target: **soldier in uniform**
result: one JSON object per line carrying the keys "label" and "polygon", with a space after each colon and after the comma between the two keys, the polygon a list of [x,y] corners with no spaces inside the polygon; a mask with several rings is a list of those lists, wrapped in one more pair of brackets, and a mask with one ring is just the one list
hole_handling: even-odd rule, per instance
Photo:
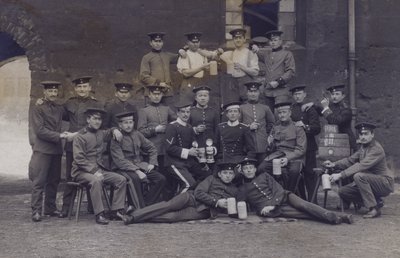
{"label": "soldier in uniform", "polygon": [[165,164],[171,175],[179,181],[181,188],[180,192],[185,192],[190,189],[194,189],[199,182],[204,179],[210,174],[210,170],[199,163],[198,158],[198,146],[194,144],[195,138],[195,134],[192,126],[188,123],[190,115],[191,103],[183,100],[176,104],[177,114],[178,118],[167,126],[165,137],[166,153],[165,160]]}
{"label": "soldier in uniform", "polygon": [[241,101],[246,100],[247,96],[246,95],[247,90],[244,83],[251,81],[253,76],[257,76],[259,71],[257,55],[248,49],[247,47],[245,35],[247,30],[243,29],[235,29],[228,32],[232,35],[235,48],[233,51],[226,51],[219,57],[227,64],[227,75],[226,79],[227,81],[221,84],[221,92],[225,95],[222,95],[222,103],[227,103],[235,101]]}
{"label": "soldier in uniform", "polygon": [[[312,169],[317,167],[316,155],[318,148],[315,138],[320,132],[321,130],[319,115],[314,106],[307,109],[302,109],[302,106],[307,95],[305,85],[298,85],[290,88],[294,101],[291,108],[292,111],[291,118],[295,125],[303,128],[306,134],[307,140],[307,148],[305,160],[304,175],[304,179],[307,192],[309,199],[313,195],[315,187],[319,187],[316,184],[317,176]],[[302,188],[303,194],[305,198],[303,189]],[[315,203],[317,200],[315,197]]]}
{"label": "soldier in uniform", "polygon": [[339,133],[344,133],[349,135],[350,145],[351,149],[354,151],[357,149],[356,140],[353,132],[351,128],[352,115],[352,111],[347,105],[344,100],[346,96],[344,91],[345,85],[341,84],[337,85],[326,88],[330,93],[330,97],[331,101],[327,98],[325,98],[321,101],[322,109],[321,113],[326,120],[330,124],[338,125]]}
{"label": "soldier in uniform", "polygon": [[355,127],[359,135],[359,141],[362,147],[349,157],[335,162],[326,161],[322,164],[326,167],[331,168],[336,170],[340,170],[340,173],[335,173],[330,176],[331,181],[334,182],[340,179],[349,178],[353,178],[354,182],[340,188],[339,193],[340,197],[349,202],[353,202],[364,206],[369,209],[368,213],[364,215],[364,218],[372,218],[379,217],[381,213],[380,209],[383,204],[379,205],[379,200],[393,192],[394,182],[393,172],[388,169],[384,150],[379,142],[374,139],[374,130],[377,125],[370,123],[358,123]]}
{"label": "soldier in uniform", "polygon": [[[76,96],[69,98],[64,105],[67,113],[66,119],[69,121],[69,132],[76,133],[87,125],[85,112],[88,107],[92,107],[103,108],[104,104],[96,99],[95,97],[91,96],[92,88],[90,84],[91,77],[87,76],[77,78],[72,81],[75,84],[74,89]],[[72,167],[73,155],[72,141],[67,141],[65,145],[66,159],[66,178],[68,181],[71,180],[71,171]],[[62,211],[59,217],[63,218],[67,217],[68,209],[71,201],[72,195],[72,187],[66,186],[64,190],[63,199],[63,204]]]}
{"label": "soldier in uniform", "polygon": [[227,198],[236,197],[237,191],[237,187],[232,182],[235,177],[235,173],[234,170],[235,164],[221,163],[218,166],[218,172],[209,176],[198,185],[193,194],[192,190],[178,195],[166,202],[161,202],[141,209],[135,210],[129,220],[125,224],[144,222],[144,221],[159,222],[167,222],[167,223],[191,220],[206,219],[211,217],[213,218],[217,217],[219,213],[227,214]]}
{"label": "soldier in uniform", "polygon": [[33,146],[33,153],[29,165],[29,178],[32,182],[32,196],[31,200],[32,214],[32,220],[35,222],[41,221],[42,202],[43,192],[45,192],[44,211],[44,215],[55,216],[60,216],[56,206],[56,197],[58,185],[60,180],[61,168],[62,145],[61,140],[71,137],[71,133],[61,131],[62,120],[65,113],[63,106],[56,103],[58,98],[58,94],[60,83],[53,81],[45,81],[40,83],[44,86],[43,92],[44,96],[43,103],[32,107],[32,127],[36,137]]}
{"label": "soldier in uniform", "polygon": [[187,100],[192,100],[194,96],[192,91],[195,87],[204,83],[205,75],[205,71],[209,69],[210,64],[208,59],[214,59],[218,58],[218,54],[221,53],[222,49],[214,51],[208,51],[204,49],[200,49],[200,40],[203,33],[197,32],[192,32],[190,33],[186,33],[187,40],[186,44],[188,47],[185,57],[179,57],[178,59],[177,66],[178,72],[183,75],[183,80],[180,87],[179,91],[180,99],[184,98]]}
{"label": "soldier in uniform", "polygon": [[224,104],[224,108],[228,121],[219,124],[216,131],[216,135],[215,140],[218,151],[217,157],[223,162],[232,163],[237,163],[245,157],[248,156],[254,157],[256,152],[254,140],[251,134],[250,130],[248,126],[239,122],[240,112],[240,102],[232,102],[225,105]]}
{"label": "soldier in uniform", "polygon": [[270,132],[275,122],[275,118],[273,113],[267,105],[259,104],[260,90],[261,83],[255,82],[249,82],[245,84],[248,90],[247,95],[247,103],[240,105],[241,117],[241,121],[248,126],[254,139],[255,146],[256,152],[256,159],[260,162],[266,157],[266,153],[267,139]]}
{"label": "soldier in uniform", "polygon": [[[178,59],[178,54],[174,53],[168,52],[163,51],[164,38],[165,34],[164,32],[152,32],[147,34],[150,39],[149,43],[151,47],[151,51],[142,57],[140,68],[140,80],[144,86],[148,86],[159,85],[166,87],[166,90],[163,102],[164,103],[169,106],[173,106],[173,97],[177,90],[173,88],[171,77],[170,66],[171,63],[176,63]],[[178,51],[183,55],[184,50]]]}
{"label": "soldier in uniform", "polygon": [[283,48],[282,44],[283,42],[281,36],[284,32],[277,30],[269,31],[266,35],[269,40],[269,43],[272,48],[272,52],[270,49],[260,49],[253,45],[253,51],[257,52],[258,58],[265,63],[266,68],[265,75],[266,76],[264,93],[266,97],[267,104],[271,109],[274,108],[276,97],[284,95],[288,96],[290,95],[286,86],[295,75],[295,61],[292,52]]}
{"label": "soldier in uniform", "polygon": [[111,184],[114,188],[111,217],[123,219],[124,215],[126,192],[126,185],[127,181],[125,177],[116,173],[107,170],[108,166],[104,162],[103,158],[104,144],[111,140],[112,134],[118,135],[118,129],[100,130],[102,122],[102,116],[106,113],[104,109],[94,108],[87,108],[85,112],[87,122],[87,126],[79,131],[73,142],[73,154],[72,175],[76,182],[90,185],[90,196],[94,211],[96,223],[103,225],[110,223],[104,216],[104,210],[102,198],[102,187],[104,183]]}
{"label": "soldier in uniform", "polygon": [[113,99],[105,105],[105,109],[107,113],[105,121],[103,124],[103,127],[108,128],[114,127],[118,127],[119,122],[116,117],[116,113],[117,114],[124,112],[133,112],[135,121],[135,128],[137,125],[138,120],[137,107],[133,102],[131,98],[131,92],[133,85],[128,83],[115,83],[115,87],[116,89],[115,94],[115,98]]}
{"label": "soldier in uniform", "polygon": [[[111,170],[116,171],[121,171],[126,173],[130,177],[138,196],[139,202],[139,206],[137,208],[152,204],[158,201],[160,194],[165,184],[165,177],[158,172],[156,167],[158,166],[157,157],[157,149],[151,141],[144,137],[142,133],[134,129],[134,112],[123,112],[115,115],[119,122],[119,128],[121,131],[123,136],[120,142],[119,142],[112,138],[110,145],[110,152],[112,160]],[[149,187],[148,187],[147,191],[142,192],[142,183],[144,180]],[[148,162],[144,161],[143,152],[148,156]]]}
{"label": "soldier in uniform", "polygon": [[[259,103],[263,104],[267,104],[265,93],[264,94],[266,75],[266,66],[264,62],[259,58],[258,60],[259,70],[258,75],[254,77],[254,81],[261,83],[260,90],[260,92]],[[251,42],[250,49],[253,49],[253,45],[257,46],[259,49],[263,49],[260,51],[267,51],[269,47],[268,44],[269,41],[268,38],[262,36],[259,36],[252,38]],[[272,111],[271,107],[270,108]]]}
{"label": "soldier in uniform", "polygon": [[256,168],[257,160],[246,158],[241,162],[241,172],[244,176],[243,184],[239,188],[238,197],[238,201],[247,201],[256,211],[257,215],[264,217],[284,217],[306,219],[315,220],[334,225],[344,223],[352,224],[353,222],[352,214],[343,214],[327,210],[315,204],[306,201],[289,191],[283,189],[281,185],[275,181],[275,179],[265,171]]}
{"label": "soldier in uniform", "polygon": [[291,119],[291,107],[292,103],[286,98],[279,98],[275,106],[276,111],[279,119],[274,125],[268,138],[268,144],[269,154],[260,165],[258,169],[262,171],[266,170],[272,173],[272,159],[280,159],[280,166],[286,168],[282,176],[283,182],[285,189],[294,192],[296,187],[297,180],[302,167],[304,165],[307,141],[305,132],[303,128],[295,125],[295,124]]}

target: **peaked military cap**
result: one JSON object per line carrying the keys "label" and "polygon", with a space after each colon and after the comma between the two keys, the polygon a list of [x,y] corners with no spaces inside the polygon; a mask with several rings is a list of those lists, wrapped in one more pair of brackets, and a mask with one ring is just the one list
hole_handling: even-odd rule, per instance
{"label": "peaked military cap", "polygon": [[376,124],[368,122],[360,122],[355,125],[355,129],[359,131],[365,130],[369,130],[371,131],[373,130],[377,127]]}
{"label": "peaked military cap", "polygon": [[272,30],[268,32],[267,31],[266,36],[269,40],[270,39],[275,36],[280,36],[284,33],[282,31],[278,30]]}
{"label": "peaked military cap", "polygon": [[158,85],[149,85],[145,87],[150,91],[154,93],[162,93],[160,92],[164,93],[167,89],[167,87],[166,86]]}
{"label": "peaked military cap", "polygon": [[60,82],[56,81],[42,81],[41,84],[43,85],[44,89],[58,89],[61,84]]}
{"label": "peaked military cap", "polygon": [[206,85],[202,85],[198,86],[194,88],[193,88],[192,92],[193,90],[193,93],[196,93],[201,90],[211,91],[211,88]]}
{"label": "peaked military cap", "polygon": [[293,93],[294,93],[298,91],[302,91],[305,90],[306,86],[307,85],[297,85],[292,87],[288,90]]}
{"label": "peaked military cap", "polygon": [[291,107],[292,103],[291,99],[290,99],[286,96],[279,96],[281,97],[277,97],[276,100],[274,107],[275,109],[283,107]]}
{"label": "peaked military cap", "polygon": [[189,32],[191,33],[187,33],[183,34],[188,38],[189,41],[199,42],[201,38],[202,34],[201,32]]}
{"label": "peaked military cap", "polygon": [[133,85],[128,83],[115,83],[114,85],[116,88],[116,90],[121,91],[130,91],[133,87]]}
{"label": "peaked military cap", "polygon": [[224,105],[223,108],[224,110],[228,110],[236,108],[238,108],[239,110],[241,103],[242,102],[236,101],[232,102],[231,102]]}
{"label": "peaked military cap", "polygon": [[264,45],[268,43],[268,38],[262,36],[258,36],[258,37],[251,38],[253,39],[251,41],[255,44],[260,44]]}
{"label": "peaked military cap", "polygon": [[100,108],[88,107],[85,111],[84,113],[87,115],[98,114],[102,115],[106,114],[106,111],[104,109]]}
{"label": "peaked military cap", "polygon": [[239,36],[245,36],[246,32],[246,30],[242,28],[236,28],[238,29],[234,29],[229,32],[232,36],[232,37]]}
{"label": "peaked military cap", "polygon": [[255,165],[257,164],[257,160],[252,158],[245,157],[241,162],[240,160],[239,164],[243,165],[241,166],[248,165]]}
{"label": "peaked military cap", "polygon": [[330,91],[332,93],[338,91],[339,91],[343,92],[345,87],[345,85],[344,84],[341,84],[337,85],[331,86],[327,88],[327,91]]}
{"label": "peaked military cap", "polygon": [[219,162],[217,165],[220,170],[234,170],[236,166],[237,165],[232,163],[226,162]]}
{"label": "peaked military cap", "polygon": [[246,86],[248,90],[258,90],[262,84],[258,82],[249,82],[245,83],[245,85]]}
{"label": "peaked military cap", "polygon": [[89,82],[92,78],[91,76],[82,76],[84,77],[80,77],[73,80],[72,82],[76,84],[76,85],[80,84],[84,84]]}
{"label": "peaked military cap", "polygon": [[194,101],[190,101],[186,99],[181,99],[173,105],[176,107],[174,108],[179,109],[187,107],[192,106],[193,102]]}
{"label": "peaked military cap", "polygon": [[166,33],[164,32],[151,32],[147,34],[150,38],[152,40],[163,40],[163,36],[164,37]]}
{"label": "peaked military cap", "polygon": [[134,112],[130,111],[126,112],[122,112],[115,115],[115,117],[121,121],[128,118],[131,119],[135,118],[134,117]]}

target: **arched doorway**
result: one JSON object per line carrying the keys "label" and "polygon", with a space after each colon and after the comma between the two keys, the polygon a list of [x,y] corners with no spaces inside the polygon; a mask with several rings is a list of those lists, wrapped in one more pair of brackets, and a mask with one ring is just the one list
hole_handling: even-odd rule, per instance
{"label": "arched doorway", "polygon": [[25,50],[18,45],[8,33],[0,32],[0,141],[2,145],[0,152],[1,161],[2,165],[0,169],[0,174],[14,175],[22,177],[26,177],[27,173],[27,169],[31,153],[31,149],[28,138],[28,118],[30,97],[31,77],[28,59],[25,54]]}

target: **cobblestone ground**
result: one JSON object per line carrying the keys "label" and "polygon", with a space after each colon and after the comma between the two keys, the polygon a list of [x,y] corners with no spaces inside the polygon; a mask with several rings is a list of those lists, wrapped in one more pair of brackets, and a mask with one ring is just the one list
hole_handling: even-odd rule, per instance
{"label": "cobblestone ground", "polygon": [[[120,222],[112,222],[106,226],[96,225],[92,216],[82,211],[79,223],[67,219],[47,218],[38,224],[30,221],[30,185],[29,180],[0,175],[0,257],[400,257],[400,203],[400,190],[397,184],[396,192],[386,199],[382,217],[374,220],[365,220],[359,214],[355,214],[355,223],[351,225],[343,225],[333,226],[311,221],[299,220],[295,222],[254,223],[250,224],[194,223],[156,224],[148,223],[125,226]],[[329,197],[329,208],[334,209],[338,198],[332,192]]]}

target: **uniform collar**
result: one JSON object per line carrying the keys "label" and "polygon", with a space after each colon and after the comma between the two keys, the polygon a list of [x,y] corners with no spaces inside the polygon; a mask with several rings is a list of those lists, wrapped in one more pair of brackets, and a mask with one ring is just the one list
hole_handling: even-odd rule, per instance
{"label": "uniform collar", "polygon": [[207,109],[208,107],[208,105],[207,105],[204,107],[203,107],[199,105],[197,103],[195,107],[201,109]]}
{"label": "uniform collar", "polygon": [[151,52],[155,53],[159,53],[163,50],[158,50],[152,49]]}
{"label": "uniform collar", "polygon": [[89,127],[88,125],[86,128],[86,129],[88,132],[95,133],[97,132],[97,130]]}
{"label": "uniform collar", "polygon": [[283,47],[281,46],[275,49],[272,49],[272,52],[277,52],[283,49]]}
{"label": "uniform collar", "polygon": [[239,125],[239,121],[237,120],[233,122],[229,121],[227,121],[227,125],[232,127],[235,126]]}
{"label": "uniform collar", "polygon": [[176,122],[183,126],[187,126],[187,122],[185,122],[178,117],[176,121],[178,121]]}

